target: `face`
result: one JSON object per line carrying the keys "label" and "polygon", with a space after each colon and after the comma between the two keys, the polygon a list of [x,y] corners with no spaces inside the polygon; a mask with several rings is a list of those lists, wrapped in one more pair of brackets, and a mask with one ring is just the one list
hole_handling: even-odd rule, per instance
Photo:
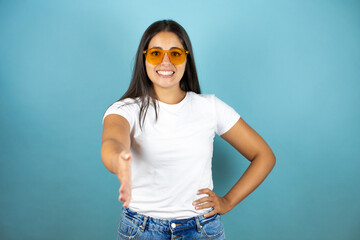
{"label": "face", "polygon": [[[155,90],[160,88],[165,89],[173,89],[180,88],[179,84],[184,74],[186,65],[186,61],[179,65],[175,65],[170,62],[169,58],[166,52],[161,63],[157,65],[151,65],[146,59],[145,61],[146,71],[149,78],[153,84]],[[173,48],[184,48],[177,35],[171,32],[160,32],[153,37],[149,43],[148,49],[153,48],[159,48],[163,50],[169,50]]]}

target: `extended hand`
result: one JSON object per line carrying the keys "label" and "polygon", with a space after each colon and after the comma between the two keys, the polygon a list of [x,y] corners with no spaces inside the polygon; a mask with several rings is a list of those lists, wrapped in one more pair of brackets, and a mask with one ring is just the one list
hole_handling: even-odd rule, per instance
{"label": "extended hand", "polygon": [[205,189],[200,189],[197,194],[198,195],[203,194],[207,194],[208,196],[199,199],[193,202],[193,206],[194,205],[196,210],[204,209],[212,207],[213,209],[212,211],[204,215],[204,217],[208,217],[212,216],[216,214],[221,214],[221,215],[226,213],[232,209],[228,200],[223,197],[220,197],[214,193],[214,192],[207,188]]}
{"label": "extended hand", "polygon": [[123,207],[123,208],[127,208],[130,202],[131,198],[131,164],[132,156],[130,152],[124,151],[120,153],[119,158],[118,165],[119,163],[119,172],[120,173],[116,174],[119,180],[121,185],[119,189],[119,201],[120,201],[124,202]]}

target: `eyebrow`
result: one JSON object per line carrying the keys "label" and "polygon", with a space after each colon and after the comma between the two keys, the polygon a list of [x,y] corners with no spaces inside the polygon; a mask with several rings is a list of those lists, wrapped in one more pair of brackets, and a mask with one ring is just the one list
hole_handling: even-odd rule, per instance
{"label": "eyebrow", "polygon": [[[163,48],[162,47],[154,46],[155,47],[151,47],[154,48],[163,50]],[[171,47],[170,50],[173,49],[182,49],[179,47]]]}

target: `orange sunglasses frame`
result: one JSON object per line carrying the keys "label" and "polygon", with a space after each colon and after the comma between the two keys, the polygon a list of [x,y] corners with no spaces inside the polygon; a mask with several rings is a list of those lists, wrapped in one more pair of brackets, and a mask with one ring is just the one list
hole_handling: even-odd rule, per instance
{"label": "orange sunglasses frame", "polygon": [[[190,52],[186,50],[181,48],[176,48],[168,50],[163,50],[159,48],[149,48],[151,49],[144,50],[143,53],[144,53],[146,58],[149,63],[153,65],[157,65],[161,63],[165,54],[166,53],[167,53],[170,61],[172,63],[175,65],[179,65],[183,63],[186,59],[186,55]],[[174,51],[175,50],[180,50],[185,53],[185,57],[183,60],[183,61],[176,63],[176,60],[175,63],[173,62],[174,60],[170,53]],[[155,49],[159,51],[161,54],[156,61],[154,60],[149,60],[148,53],[149,50],[154,50],[152,49],[156,50]]]}

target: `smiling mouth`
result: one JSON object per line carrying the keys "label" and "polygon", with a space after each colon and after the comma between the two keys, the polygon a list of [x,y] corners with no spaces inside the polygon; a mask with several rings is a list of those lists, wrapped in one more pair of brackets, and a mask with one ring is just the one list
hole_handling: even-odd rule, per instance
{"label": "smiling mouth", "polygon": [[161,76],[170,76],[174,75],[175,72],[173,71],[155,71]]}

